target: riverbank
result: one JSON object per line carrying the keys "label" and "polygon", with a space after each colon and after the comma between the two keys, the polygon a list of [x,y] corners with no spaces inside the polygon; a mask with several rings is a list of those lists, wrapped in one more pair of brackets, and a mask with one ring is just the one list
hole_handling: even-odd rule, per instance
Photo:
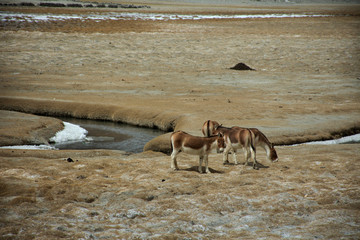
{"label": "riverbank", "polygon": [[23,145],[36,145],[49,144],[49,139],[54,136],[57,132],[62,130],[64,126],[62,121],[56,118],[44,117],[16,112],[10,111],[4,111],[0,110],[0,146]]}

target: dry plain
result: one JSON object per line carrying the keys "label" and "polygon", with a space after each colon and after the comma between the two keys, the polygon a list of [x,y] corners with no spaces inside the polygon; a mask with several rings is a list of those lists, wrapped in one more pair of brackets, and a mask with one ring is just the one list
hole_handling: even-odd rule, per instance
{"label": "dry plain", "polygon": [[[333,138],[360,132],[360,9],[358,5],[252,4],[224,6],[153,3],[150,8],[135,10],[141,12],[188,14],[310,13],[332,15],[327,17],[255,19],[179,20],[160,21],[142,20],[74,20],[40,22],[4,21],[0,23],[1,54],[0,67],[0,109],[52,116],[66,116],[117,121],[171,131],[180,129],[199,135],[202,123],[209,118],[229,126],[236,125],[260,128],[277,146],[279,162],[272,164],[266,161],[263,150],[258,150],[258,159],[264,166],[257,171],[248,166],[222,165],[221,156],[216,154],[210,157],[210,174],[200,174],[195,171],[198,162],[194,156],[179,155],[180,171],[170,171],[170,157],[158,151],[169,151],[168,133],[148,143],[143,154],[131,154],[118,150],[59,151],[1,150],[0,173],[0,238],[5,239],[216,239],[285,239],[359,239],[360,232],[359,144],[312,146],[305,145],[289,146],[294,143]],[[1,111],[1,145],[11,141],[15,144],[43,142],[60,128],[59,120],[5,111]],[[64,14],[107,14],[111,12],[136,11],[129,9],[92,9],[17,7],[1,7],[1,11],[14,12]],[[228,69],[241,61],[257,71],[237,71]],[[75,162],[66,162],[70,156]]]}

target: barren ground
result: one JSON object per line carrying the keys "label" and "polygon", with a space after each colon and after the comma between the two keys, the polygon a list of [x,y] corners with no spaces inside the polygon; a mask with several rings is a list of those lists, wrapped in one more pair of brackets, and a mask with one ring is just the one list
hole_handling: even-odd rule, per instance
{"label": "barren ground", "polygon": [[[341,5],[306,5],[208,6],[204,8],[196,6],[154,4],[151,8],[138,11],[190,13],[303,13],[336,14],[330,17],[232,20],[122,21],[82,21],[74,20],[40,23],[0,22],[0,109],[56,116],[68,116],[116,121],[168,130],[181,129],[199,135],[201,126],[205,120],[212,119],[229,126],[236,125],[260,128],[276,145],[331,138],[358,132],[360,128],[360,27],[359,6]],[[180,171],[170,171],[170,156],[152,151],[130,155],[120,151],[54,151],[0,150],[0,238],[5,239],[90,239],[117,238],[218,239],[245,238],[359,239],[360,233],[359,143],[333,146],[277,146],[279,162],[271,164],[266,161],[263,150],[258,150],[258,159],[265,166],[257,171],[248,166],[221,165],[221,156],[215,154],[210,157],[211,174],[199,174],[195,170],[198,163],[195,156],[179,155]],[[60,129],[58,120],[1,111],[1,146],[7,141],[44,141],[44,137]],[[70,13],[110,12],[106,9],[71,9],[4,7],[0,11]],[[147,144],[147,150],[169,150],[168,134]],[[237,71],[228,69],[242,61],[257,71]],[[76,162],[66,162],[68,156]],[[111,9],[111,11],[130,11],[121,9]]]}

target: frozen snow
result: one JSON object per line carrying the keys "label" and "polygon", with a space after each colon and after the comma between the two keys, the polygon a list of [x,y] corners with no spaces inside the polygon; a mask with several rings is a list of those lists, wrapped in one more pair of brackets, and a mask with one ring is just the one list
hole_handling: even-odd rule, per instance
{"label": "frozen snow", "polygon": [[56,133],[56,135],[54,137],[50,138],[50,142],[58,143],[71,142],[75,142],[79,141],[88,140],[86,137],[86,136],[88,132],[87,130],[77,125],[70,123],[66,122],[62,122],[64,123],[64,129]]}
{"label": "frozen snow", "polygon": [[164,20],[162,21],[171,20],[179,20],[183,19],[190,20],[213,19],[238,19],[261,18],[291,18],[314,17],[324,17],[330,15],[319,15],[297,14],[263,14],[241,15],[191,15],[179,14],[153,13],[139,13],[135,12],[111,13],[101,15],[99,14],[80,15],[76,14],[43,14],[21,13],[12,13],[2,12],[0,15],[0,21],[17,21],[21,22],[25,21],[29,22],[48,21],[59,21],[72,19],[87,20],[95,20],[99,21],[106,20]]}
{"label": "frozen snow", "polygon": [[15,145],[13,146],[4,146],[0,147],[0,148],[5,149],[16,149],[33,150],[51,150],[56,149],[55,147],[48,145]]}
{"label": "frozen snow", "polygon": [[318,141],[308,142],[304,144],[317,145],[315,144],[322,145],[338,144],[351,143],[360,143],[360,134],[356,134],[354,135],[348,136],[337,139],[331,140],[322,141]]}

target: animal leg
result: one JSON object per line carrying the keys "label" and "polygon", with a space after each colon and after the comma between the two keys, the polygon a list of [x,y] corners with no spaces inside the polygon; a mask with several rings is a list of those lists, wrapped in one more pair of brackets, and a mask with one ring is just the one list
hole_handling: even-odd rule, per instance
{"label": "animal leg", "polygon": [[205,164],[205,172],[207,173],[211,173],[208,168],[208,155],[206,155],[204,156]]}
{"label": "animal leg", "polygon": [[232,153],[233,155],[233,160],[236,166],[238,164],[237,157],[237,153],[235,149],[234,149]]}
{"label": "animal leg", "polygon": [[202,173],[202,164],[204,156],[203,158],[203,156],[199,156],[199,169],[198,167],[199,173]]}
{"label": "animal leg", "polygon": [[248,148],[243,148],[244,156],[245,159],[244,166],[247,166],[249,157],[249,152]]}
{"label": "animal leg", "polygon": [[253,160],[253,168],[257,170],[259,169],[257,165],[256,156],[256,150],[251,147],[250,148],[251,159]]}
{"label": "animal leg", "polygon": [[176,158],[178,153],[179,153],[178,151],[174,149],[171,155],[171,169],[176,170],[180,169],[178,167]]}
{"label": "animal leg", "polygon": [[229,151],[231,150],[231,146],[228,146],[231,144],[227,145],[224,151],[223,156],[223,164],[226,165],[224,164],[229,163],[228,158]]}

